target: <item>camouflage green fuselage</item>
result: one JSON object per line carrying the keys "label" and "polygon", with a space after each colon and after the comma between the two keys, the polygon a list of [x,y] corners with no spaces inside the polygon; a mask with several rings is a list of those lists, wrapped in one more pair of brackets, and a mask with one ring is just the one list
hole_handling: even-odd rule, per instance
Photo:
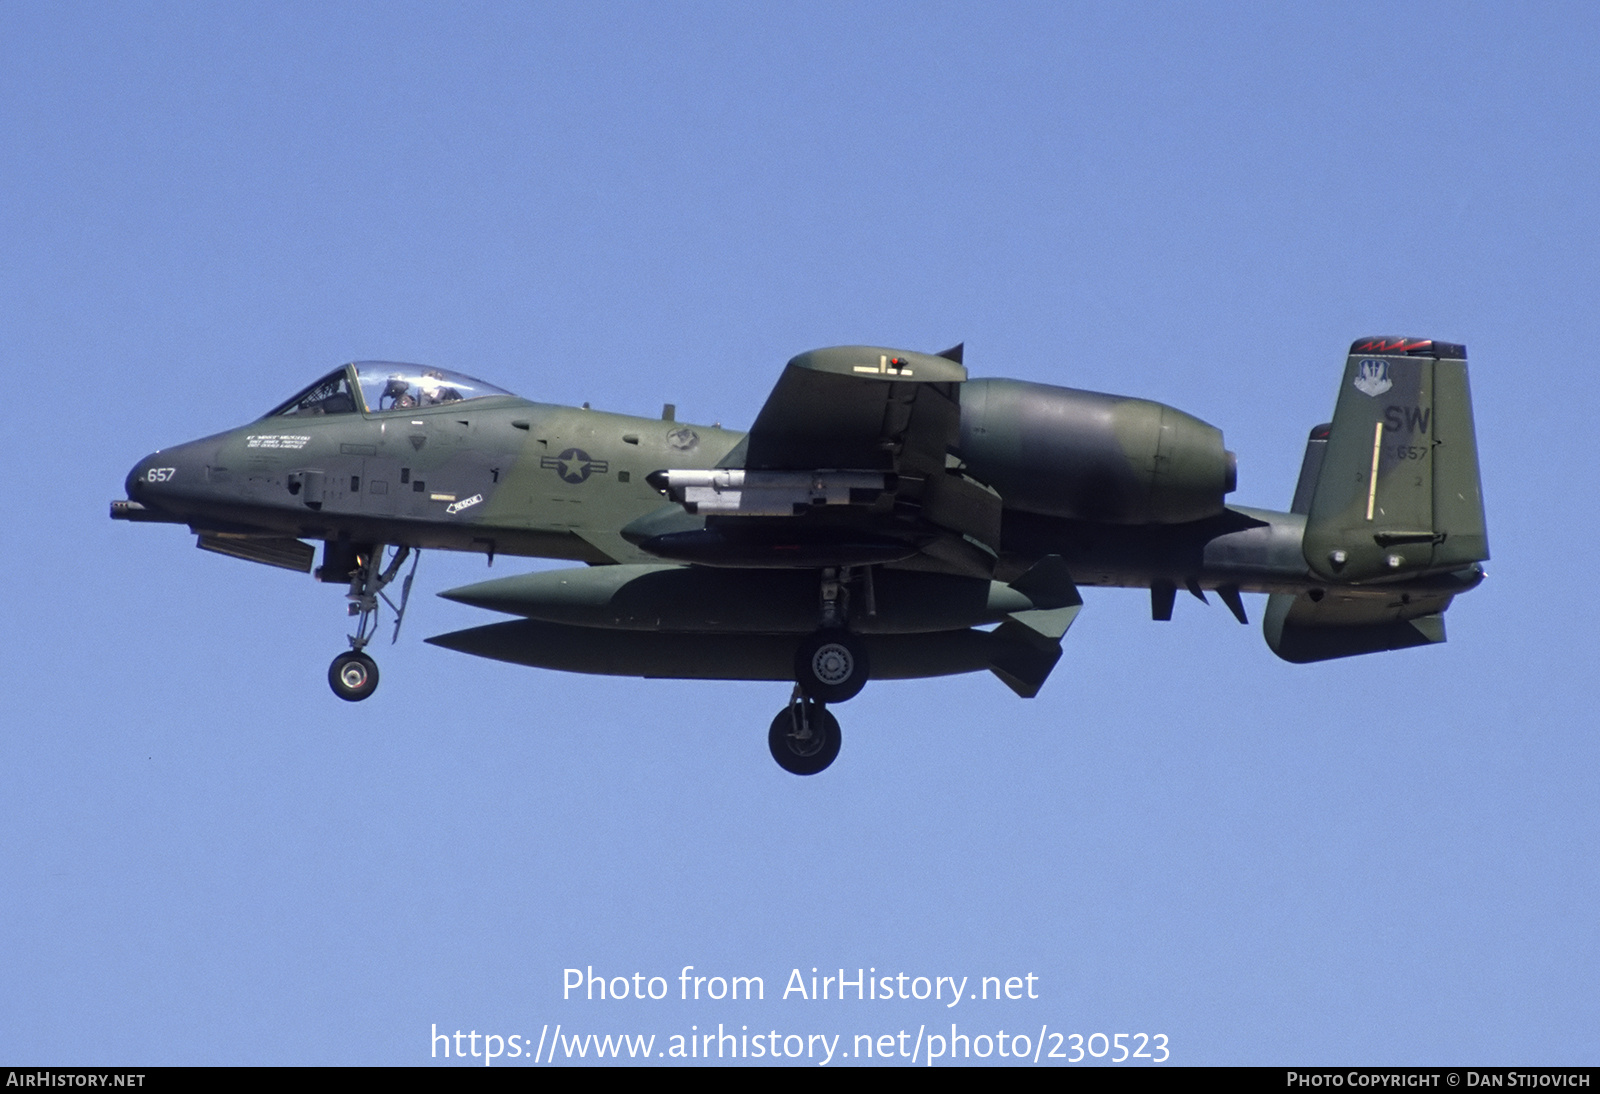
{"label": "camouflage green fuselage", "polygon": [[646,558],[615,535],[619,527],[664,503],[644,476],[662,466],[711,467],[743,436],[719,429],[497,397],[393,412],[266,420],[156,453],[136,465],[127,482],[129,497],[205,530],[270,532],[296,538],[378,543],[603,563],[616,560],[611,551]]}
{"label": "camouflage green fuselage", "polygon": [[[129,497],[200,531],[370,543],[573,560],[592,564],[661,562],[620,537],[619,529],[664,507],[666,499],[644,479],[658,468],[715,468],[734,452],[745,434],[722,428],[498,398],[407,411],[259,421],[219,435],[162,450],[140,462],[127,479]],[[1301,553],[1304,516],[1234,506],[1201,520],[1162,524],[1109,523],[1005,509],[995,579],[1012,580],[1045,555],[1060,554],[1082,585],[1148,587],[1153,580],[1196,581],[1205,589],[1232,583],[1249,592],[1300,591],[1316,583]]]}

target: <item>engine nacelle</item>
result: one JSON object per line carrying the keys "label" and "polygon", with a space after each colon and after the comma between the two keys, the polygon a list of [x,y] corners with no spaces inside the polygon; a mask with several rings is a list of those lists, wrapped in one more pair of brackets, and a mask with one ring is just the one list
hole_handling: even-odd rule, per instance
{"label": "engine nacelle", "polygon": [[1236,488],[1235,455],[1224,448],[1221,431],[1197,418],[1160,403],[1015,380],[991,379],[964,382],[960,392],[962,454],[970,474],[999,492],[1006,508],[1059,517],[1122,524],[1176,524],[1201,519],[1223,512],[1225,495]]}

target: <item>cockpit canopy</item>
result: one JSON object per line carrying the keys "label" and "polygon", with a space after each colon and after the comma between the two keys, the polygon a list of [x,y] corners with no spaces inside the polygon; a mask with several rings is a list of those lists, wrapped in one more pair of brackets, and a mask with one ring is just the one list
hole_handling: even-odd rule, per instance
{"label": "cockpit canopy", "polygon": [[412,364],[368,361],[347,365],[326,376],[273,410],[266,417],[293,416],[301,417],[349,413],[376,413],[394,410],[412,410],[490,396],[510,396],[509,392],[466,375],[447,370]]}

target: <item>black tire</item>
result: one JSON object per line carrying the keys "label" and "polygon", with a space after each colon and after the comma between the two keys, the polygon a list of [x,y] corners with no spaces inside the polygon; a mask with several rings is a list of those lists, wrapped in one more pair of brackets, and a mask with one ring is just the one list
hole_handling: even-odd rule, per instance
{"label": "black tire", "polygon": [[378,667],[372,659],[363,653],[347,652],[341,654],[332,661],[328,674],[329,684],[335,694],[346,701],[355,702],[366,699],[375,691],[379,681]]}
{"label": "black tire", "polygon": [[802,642],[796,651],[794,667],[796,681],[806,695],[821,702],[834,703],[844,702],[860,693],[871,675],[866,647],[860,638],[843,629],[830,628],[817,631]]}
{"label": "black tire", "polygon": [[779,712],[769,728],[769,749],[774,759],[785,771],[802,776],[815,774],[827,768],[839,754],[842,742],[840,727],[834,715],[819,704],[809,704],[810,739],[801,739],[798,734],[799,709],[792,705]]}

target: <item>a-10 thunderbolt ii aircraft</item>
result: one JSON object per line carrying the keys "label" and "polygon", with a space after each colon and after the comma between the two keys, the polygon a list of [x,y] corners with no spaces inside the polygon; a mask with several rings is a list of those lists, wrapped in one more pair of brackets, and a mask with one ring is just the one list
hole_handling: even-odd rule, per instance
{"label": "a-10 thunderbolt ii aircraft", "polygon": [[[792,681],[795,689],[768,732],[774,759],[797,775],[822,771],[839,752],[841,731],[828,706],[854,697],[870,678],[906,679],[988,670],[1024,699],[1038,693],[1061,654],[1060,641],[1082,606],[1079,586],[1148,587],[1154,619],[1170,619],[1178,590],[1214,594],[1244,623],[1241,591],[1266,593],[1265,640],[1282,659],[1306,662],[1443,642],[1443,613],[1455,595],[1480,583],[1488,553],[1464,347],[1420,338],[1365,338],[1352,344],[1331,423],[1312,429],[1289,512],[1229,505],[1237,470],[1218,428],[1157,402],[1006,379],[968,379],[960,346],[936,355],[860,345],[818,350],[792,358],[748,432],[638,417],[534,403],[462,374],[411,365],[362,361],[339,368],[246,426],[151,454],[133,468],[113,518],[189,525],[204,550],[310,573],[321,540],[319,580],[344,586],[357,631],[330,667],[329,682],[341,699],[365,700],[377,687],[378,669],[366,652],[383,600],[396,613],[396,636],[422,548],[565,559],[587,564],[485,581],[440,595],[520,618],[430,638],[435,645],[499,660],[566,671],[650,677]],[[413,558],[396,604],[384,591]]]}

